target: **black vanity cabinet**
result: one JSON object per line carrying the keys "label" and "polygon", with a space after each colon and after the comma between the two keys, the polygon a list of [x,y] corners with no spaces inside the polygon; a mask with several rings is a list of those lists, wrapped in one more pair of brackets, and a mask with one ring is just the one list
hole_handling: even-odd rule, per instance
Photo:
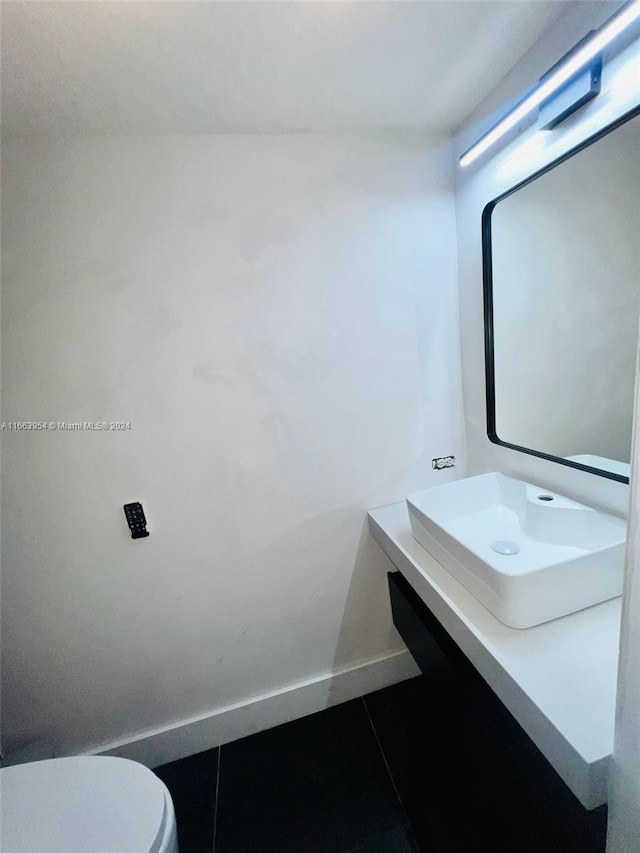
{"label": "black vanity cabinet", "polygon": [[584,808],[447,633],[400,572],[388,573],[394,623],[424,675],[406,688],[414,691],[401,759],[396,755],[400,769],[397,775],[398,789],[423,851],[510,853],[605,853],[606,805],[590,811]]}

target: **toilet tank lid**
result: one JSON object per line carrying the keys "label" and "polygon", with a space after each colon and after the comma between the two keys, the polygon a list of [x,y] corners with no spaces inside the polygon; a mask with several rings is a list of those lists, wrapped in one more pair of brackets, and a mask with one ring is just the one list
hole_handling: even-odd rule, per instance
{"label": "toilet tank lid", "polygon": [[167,818],[165,800],[169,795],[163,783],[146,767],[130,760],[104,756],[84,756],[80,757],[59,758],[2,768],[0,772],[0,822],[3,853],[25,853],[29,851],[77,853],[92,851],[118,851],[122,853],[156,853],[161,843]]}

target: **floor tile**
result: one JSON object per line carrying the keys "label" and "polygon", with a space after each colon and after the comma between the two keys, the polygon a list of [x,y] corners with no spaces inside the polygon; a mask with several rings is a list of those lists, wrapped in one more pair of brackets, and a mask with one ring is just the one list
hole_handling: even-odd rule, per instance
{"label": "floor tile", "polygon": [[167,786],[171,794],[175,809],[180,853],[212,853],[213,849],[215,805],[219,750],[215,748],[162,766],[153,770]]}
{"label": "floor tile", "polygon": [[387,770],[362,700],[355,700],[222,747],[216,835],[216,853],[345,853],[360,851],[371,853],[408,853],[417,849]]}
{"label": "floor tile", "polygon": [[484,682],[453,668],[429,677],[422,676],[365,697],[365,701],[394,780],[421,849],[449,853],[461,853],[476,849],[489,849],[494,853],[547,853],[552,850],[567,853],[602,853],[607,815],[602,811],[586,812]]}

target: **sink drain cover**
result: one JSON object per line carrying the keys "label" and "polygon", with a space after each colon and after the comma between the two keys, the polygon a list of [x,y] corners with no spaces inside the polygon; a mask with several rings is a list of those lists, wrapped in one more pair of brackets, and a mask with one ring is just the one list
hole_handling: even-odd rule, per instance
{"label": "sink drain cover", "polygon": [[517,543],[509,540],[497,540],[491,543],[491,547],[496,553],[504,555],[514,555],[519,553],[520,549]]}

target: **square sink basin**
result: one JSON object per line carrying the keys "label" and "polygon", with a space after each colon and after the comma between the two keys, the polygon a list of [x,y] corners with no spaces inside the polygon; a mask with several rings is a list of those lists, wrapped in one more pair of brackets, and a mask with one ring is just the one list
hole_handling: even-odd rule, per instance
{"label": "square sink basin", "polygon": [[621,595],[623,580],[627,523],[623,519],[594,509],[532,484],[498,473],[489,473],[430,488],[410,495],[407,500],[413,535],[467,590],[504,624],[516,628],[528,628]]}

